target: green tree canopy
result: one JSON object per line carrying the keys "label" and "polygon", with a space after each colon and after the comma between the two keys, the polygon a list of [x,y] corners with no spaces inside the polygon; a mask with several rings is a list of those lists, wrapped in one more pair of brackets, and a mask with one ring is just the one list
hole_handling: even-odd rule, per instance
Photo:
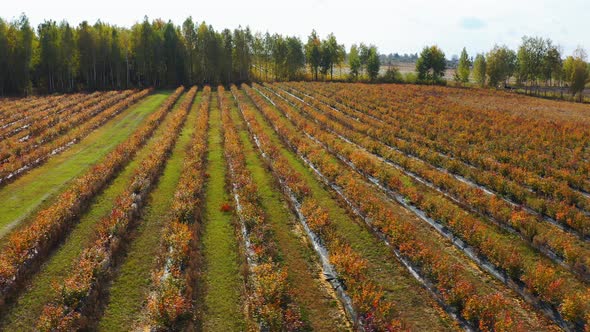
{"label": "green tree canopy", "polygon": [[564,69],[563,69],[566,82],[568,82],[572,94],[574,97],[577,93],[581,102],[583,98],[583,93],[585,86],[588,82],[590,75],[589,65],[586,61],[587,57],[585,50],[578,48],[572,56],[568,56],[564,62]]}
{"label": "green tree canopy", "polygon": [[538,37],[529,37],[525,36],[522,40],[522,43],[519,48],[517,54],[517,59],[518,77],[521,82],[528,82],[532,84],[543,78],[544,64],[551,41]]}
{"label": "green tree canopy", "polygon": [[319,68],[321,64],[322,59],[321,46],[321,42],[315,30],[314,29],[308,38],[307,44],[305,46],[306,58],[312,72],[315,80],[317,80]]}
{"label": "green tree canopy", "polygon": [[469,82],[469,78],[471,69],[471,62],[469,58],[468,54],[465,48],[463,48],[463,49],[460,56],[457,69],[455,74],[456,78],[456,80],[462,83],[466,83]]}
{"label": "green tree canopy", "polygon": [[380,64],[380,60],[378,52],[376,47],[372,45],[369,49],[367,63],[367,73],[371,81],[375,81],[377,78],[379,74]]}
{"label": "green tree canopy", "polygon": [[432,82],[430,83],[438,82],[444,75],[446,68],[446,61],[444,52],[437,46],[430,46],[423,49],[416,63],[416,70],[418,74],[418,79],[425,82]]}
{"label": "green tree canopy", "polygon": [[356,44],[353,44],[350,49],[349,56],[348,54],[348,59],[350,70],[350,75],[353,80],[357,79],[360,73],[361,67],[361,61],[358,48]]}
{"label": "green tree canopy", "polygon": [[507,83],[508,79],[513,75],[517,67],[517,58],[515,52],[504,46],[500,46],[496,45],[486,56],[486,71],[490,86],[496,87],[501,83]]}
{"label": "green tree canopy", "polygon": [[483,54],[477,54],[477,55],[474,61],[473,68],[473,75],[474,79],[477,83],[479,85],[482,87],[485,85],[486,81],[486,68],[487,64],[486,62],[485,55]]}

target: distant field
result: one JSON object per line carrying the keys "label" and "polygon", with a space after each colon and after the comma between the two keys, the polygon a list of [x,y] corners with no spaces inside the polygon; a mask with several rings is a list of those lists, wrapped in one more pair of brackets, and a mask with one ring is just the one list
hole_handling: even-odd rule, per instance
{"label": "distant field", "polygon": [[[530,97],[501,91],[433,86],[290,82],[221,87],[180,87],[173,91],[134,90],[0,100],[0,200],[0,330],[37,331],[103,330],[272,331],[585,331],[590,325],[590,105]],[[413,64],[399,64],[400,73],[414,72]]]}
{"label": "distant field", "polygon": [[[415,68],[415,63],[400,62],[398,63],[394,63],[392,66],[397,68],[402,75],[405,75],[409,73],[416,73]],[[346,65],[334,68],[334,79],[344,79],[348,78],[350,72],[350,68]],[[455,69],[447,69],[445,72],[444,78],[451,81],[454,77]],[[389,65],[382,65],[379,72],[382,76],[389,69]]]}

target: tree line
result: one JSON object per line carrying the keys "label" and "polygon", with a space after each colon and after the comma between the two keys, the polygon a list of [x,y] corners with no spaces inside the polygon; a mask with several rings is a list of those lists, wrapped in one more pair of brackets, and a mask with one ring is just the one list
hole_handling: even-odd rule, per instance
{"label": "tree line", "polygon": [[25,15],[10,23],[0,18],[0,94],[27,94],[36,89],[46,92],[67,92],[80,90],[115,89],[150,86],[159,87],[206,83],[230,82],[248,80],[250,72],[252,35],[249,29],[241,29],[216,31],[204,22],[198,25],[189,17],[179,26],[158,19],[150,22],[147,18],[129,28],[122,28],[99,21],[92,25],[84,21],[74,28],[67,22],[44,21],[34,31]]}
{"label": "tree line", "polygon": [[[34,91],[51,93],[90,90],[120,89],[135,87],[171,87],[180,85],[209,84],[264,80],[334,79],[334,69],[346,67],[346,75],[337,77],[348,81],[442,83],[449,63],[443,51],[437,46],[426,46],[419,55],[381,55],[375,45],[352,44],[347,53],[344,44],[339,44],[334,33],[321,38],[314,29],[304,42],[298,37],[267,33],[252,33],[249,28],[226,29],[218,31],[204,22],[196,23],[190,16],[180,26],[158,19],[149,21],[147,17],[129,28],[120,27],[99,21],[92,25],[85,21],[74,27],[67,22],[46,21],[33,28],[26,15],[12,21],[0,20],[0,95],[26,95]],[[524,37],[517,51],[496,44],[489,52],[470,57],[464,48],[457,62],[454,80],[460,83],[474,82],[478,85],[496,87],[513,82],[529,91],[538,91],[540,85],[570,89],[573,94],[581,94],[590,75],[586,52],[580,48],[564,59],[561,49],[550,40],[536,37]],[[392,63],[396,60],[416,61],[416,73],[403,77]],[[382,63],[388,64],[388,69],[381,75]]]}
{"label": "tree line", "polygon": [[[181,85],[230,83],[254,80],[292,80],[306,78],[307,69],[313,79],[333,78],[335,67],[343,64],[346,56],[344,45],[340,44],[332,33],[322,40],[314,29],[305,43],[298,37],[266,33],[252,33],[249,28],[226,29],[218,31],[204,22],[199,24],[189,17],[180,26],[158,19],[149,21],[147,17],[129,28],[120,27],[99,21],[92,25],[85,21],[74,27],[67,22],[46,21],[33,28],[26,15],[12,21],[0,20],[0,95],[27,95],[34,91],[47,93],[86,90],[100,90],[150,86],[157,87],[171,87]],[[353,75],[357,77],[364,72],[375,78],[379,70],[379,55],[376,47],[361,44],[352,56],[353,66]]]}
{"label": "tree line", "polygon": [[[516,51],[504,46],[495,45],[489,52],[477,54],[474,59],[470,58],[465,48],[462,50],[454,76],[454,80],[459,83],[465,84],[471,81],[480,86],[499,87],[511,87],[512,85],[523,88],[526,92],[539,94],[541,87],[549,87],[568,88],[573,96],[577,95],[581,100],[583,91],[590,78],[590,66],[587,61],[587,53],[581,48],[576,49],[573,54],[564,58],[563,53],[558,45],[554,44],[552,40],[539,37],[529,37],[525,36]],[[419,81],[427,83],[441,83],[447,66],[444,52],[436,46],[430,46],[423,49],[416,63],[416,69]]]}

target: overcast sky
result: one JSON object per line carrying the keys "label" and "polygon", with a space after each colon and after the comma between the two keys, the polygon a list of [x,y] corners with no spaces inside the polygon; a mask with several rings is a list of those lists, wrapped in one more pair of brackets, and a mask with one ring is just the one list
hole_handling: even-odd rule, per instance
{"label": "overcast sky", "polygon": [[333,31],[340,42],[347,46],[360,41],[377,45],[382,53],[398,52],[402,53],[419,52],[424,45],[437,44],[444,50],[449,58],[465,46],[470,54],[489,50],[496,43],[516,48],[523,35],[549,37],[561,46],[568,55],[579,45],[590,49],[590,0],[412,0],[398,1],[356,0],[299,0],[286,2],[267,0],[195,0],[191,1],[113,0],[90,1],[54,0],[3,0],[0,16],[6,19],[12,19],[24,12],[35,26],[46,19],[65,20],[75,25],[84,20],[94,23],[97,19],[121,26],[130,26],[144,17],[170,19],[179,25],[188,16],[199,22],[204,20],[218,30],[248,25],[254,31],[267,31],[299,36],[304,40],[314,27],[322,37]]}

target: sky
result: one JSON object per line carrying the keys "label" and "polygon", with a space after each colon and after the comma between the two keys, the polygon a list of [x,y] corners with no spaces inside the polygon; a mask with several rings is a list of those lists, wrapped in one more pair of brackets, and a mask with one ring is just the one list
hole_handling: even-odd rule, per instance
{"label": "sky", "polygon": [[363,42],[376,45],[381,53],[417,53],[425,46],[435,44],[442,48],[449,58],[465,47],[470,54],[489,51],[495,44],[506,45],[516,50],[523,35],[551,38],[568,56],[578,45],[590,49],[590,0],[407,0],[403,1],[367,0],[299,0],[286,2],[267,0],[180,1],[124,0],[77,1],[67,0],[24,0],[18,1],[4,0],[0,12],[0,18],[13,19],[25,12],[34,26],[48,19],[59,21],[65,20],[75,25],[85,20],[93,23],[99,20],[120,26],[130,26],[143,19],[147,14],[149,19],[160,18],[172,21],[179,25],[189,16],[199,23],[205,21],[217,30],[249,26],[251,30],[299,36],[304,42],[313,28],[323,37],[332,32],[348,49],[352,43]]}

